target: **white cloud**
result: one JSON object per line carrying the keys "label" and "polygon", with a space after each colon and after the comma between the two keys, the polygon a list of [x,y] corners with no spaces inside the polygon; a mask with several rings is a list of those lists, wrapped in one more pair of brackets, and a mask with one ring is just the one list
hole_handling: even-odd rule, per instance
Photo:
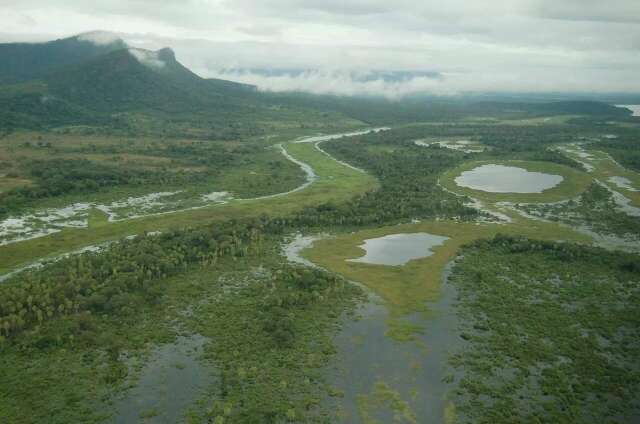
{"label": "white cloud", "polygon": [[[317,70],[306,75],[271,77],[247,74],[242,78],[270,90],[290,89],[349,94],[381,93],[390,97],[425,90],[445,93],[465,90],[640,91],[640,81],[635,75],[640,66],[640,0],[489,0],[483,1],[451,0],[285,0],[97,0],[90,2],[82,0],[0,0],[0,37],[6,40],[55,38],[102,28],[118,33],[133,46],[150,49],[172,46],[178,59],[203,76],[215,76],[230,68],[295,68]],[[400,83],[352,80],[349,76],[352,71],[372,70],[424,70],[441,72],[445,77],[437,81],[417,79]]]}
{"label": "white cloud", "polygon": [[321,70],[310,70],[295,74],[273,75],[268,76],[257,72],[247,71],[225,71],[211,74],[208,76],[256,85],[260,90],[277,92],[290,91],[299,91],[317,94],[352,95],[382,95],[391,99],[397,99],[409,94],[428,92],[440,94],[448,94],[447,89],[437,78],[421,76],[417,76],[400,81],[386,81],[383,77],[371,78],[365,78],[367,75],[356,72],[340,70],[329,71]]}
{"label": "white cloud", "polygon": [[135,48],[131,48],[127,51],[142,64],[151,68],[156,69],[163,69],[167,64],[158,57],[158,52],[143,49]]}
{"label": "white cloud", "polygon": [[121,39],[121,37],[114,33],[106,31],[93,31],[85,33],[79,35],[78,39],[85,41],[88,41],[97,45],[107,45],[117,41]]}

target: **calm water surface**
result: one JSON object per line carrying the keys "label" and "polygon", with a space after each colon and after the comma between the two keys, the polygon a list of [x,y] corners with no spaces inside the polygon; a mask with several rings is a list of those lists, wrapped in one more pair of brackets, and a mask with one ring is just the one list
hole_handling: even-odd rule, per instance
{"label": "calm water surface", "polygon": [[161,424],[183,422],[183,415],[203,391],[215,378],[212,370],[202,364],[198,359],[202,351],[203,346],[207,339],[199,335],[195,334],[187,336],[178,336],[175,342],[159,346],[154,349],[149,360],[145,362],[138,382],[124,397],[115,403],[115,415],[111,418],[110,423],[134,423],[141,422]]}
{"label": "calm water surface", "polygon": [[365,255],[356,259],[349,259],[347,261],[371,264],[388,265],[404,265],[410,260],[427,257],[433,255],[432,248],[443,244],[449,238],[425,233],[412,233],[410,234],[394,234],[372,239],[367,239],[360,247],[366,251]]}
{"label": "calm water surface", "polygon": [[[337,354],[327,371],[329,382],[340,391],[341,395],[327,400],[329,409],[336,412],[332,422],[344,424],[393,423],[408,424],[414,421],[395,416],[392,405],[381,399],[376,399],[373,393],[376,384],[383,383],[399,395],[400,399],[407,403],[416,423],[443,423],[451,384],[446,382],[445,377],[449,375],[456,376],[457,372],[448,364],[449,355],[460,347],[463,341],[458,335],[458,318],[453,307],[457,294],[454,286],[447,282],[452,262],[444,272],[440,300],[426,303],[432,317],[426,318],[417,314],[406,318],[411,322],[424,328],[423,333],[417,335],[417,341],[397,342],[387,336],[388,311],[381,300],[372,295],[369,302],[361,305],[359,312],[360,319],[347,321],[336,338]],[[363,417],[362,403],[363,395],[373,401],[366,410],[367,418]]]}
{"label": "calm water surface", "polygon": [[563,180],[563,176],[536,172],[532,172],[522,168],[510,166],[488,164],[477,167],[470,171],[465,171],[455,179],[456,184],[463,187],[494,193],[539,193],[556,186]]}

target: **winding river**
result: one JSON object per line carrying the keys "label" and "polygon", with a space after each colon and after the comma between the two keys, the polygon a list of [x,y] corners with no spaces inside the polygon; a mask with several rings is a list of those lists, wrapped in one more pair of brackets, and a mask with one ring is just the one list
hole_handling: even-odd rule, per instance
{"label": "winding river", "polygon": [[[110,205],[104,205],[89,203],[78,204],[59,209],[51,209],[40,211],[20,217],[11,217],[0,221],[0,246],[42,237],[59,232],[68,227],[79,228],[88,228],[88,213],[93,207],[108,213],[110,222],[114,222],[175,213],[199,209],[225,204],[232,200],[227,192],[220,192],[213,196],[204,196],[200,199],[202,204],[190,207],[144,213],[146,203],[139,199],[148,199],[158,205],[161,198],[177,193],[154,193],[138,198],[129,198],[122,202],[115,202]],[[295,158],[287,151],[285,143],[274,145],[285,158],[299,166],[305,174],[305,181],[297,187],[289,191],[251,198],[238,199],[232,201],[257,201],[286,196],[304,190],[318,180],[318,176],[311,165]],[[293,143],[314,143],[316,149],[333,160],[349,168],[362,172],[364,171],[349,164],[338,160],[319,147],[322,142],[347,137],[388,130],[388,126],[370,129],[326,135],[319,135],[300,138],[293,141]],[[124,204],[143,204],[143,211],[124,218],[117,218],[112,206]],[[26,264],[0,276],[0,283],[21,271],[42,266],[43,260]],[[49,260],[54,261],[67,256],[85,251],[81,249]]]}

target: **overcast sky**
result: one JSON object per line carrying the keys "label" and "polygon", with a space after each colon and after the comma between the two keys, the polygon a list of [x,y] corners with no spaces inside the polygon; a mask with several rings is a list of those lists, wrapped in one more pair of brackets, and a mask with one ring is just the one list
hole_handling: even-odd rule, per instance
{"label": "overcast sky", "polygon": [[[549,91],[640,92],[640,0],[261,0],[0,0],[0,41],[31,41],[58,38],[93,30],[117,31],[130,45],[148,48],[172,47],[180,61],[202,76],[223,76],[257,84],[264,89],[280,90],[289,89],[348,94],[381,93],[391,97],[421,91],[444,94],[466,91]],[[401,82],[386,82],[381,79],[352,77],[370,70],[432,71],[441,74],[439,78],[424,76]],[[310,72],[292,75],[265,76],[252,73],[237,74],[228,70],[248,68],[306,69]]]}

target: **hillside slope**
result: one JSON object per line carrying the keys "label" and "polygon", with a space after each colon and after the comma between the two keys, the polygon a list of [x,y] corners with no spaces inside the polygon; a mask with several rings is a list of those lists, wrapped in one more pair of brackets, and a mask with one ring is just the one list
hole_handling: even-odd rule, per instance
{"label": "hillside slope", "polygon": [[43,43],[0,43],[0,84],[13,84],[41,77],[55,69],[68,65],[80,63],[88,59],[127,47],[123,41],[108,33],[94,32]]}

